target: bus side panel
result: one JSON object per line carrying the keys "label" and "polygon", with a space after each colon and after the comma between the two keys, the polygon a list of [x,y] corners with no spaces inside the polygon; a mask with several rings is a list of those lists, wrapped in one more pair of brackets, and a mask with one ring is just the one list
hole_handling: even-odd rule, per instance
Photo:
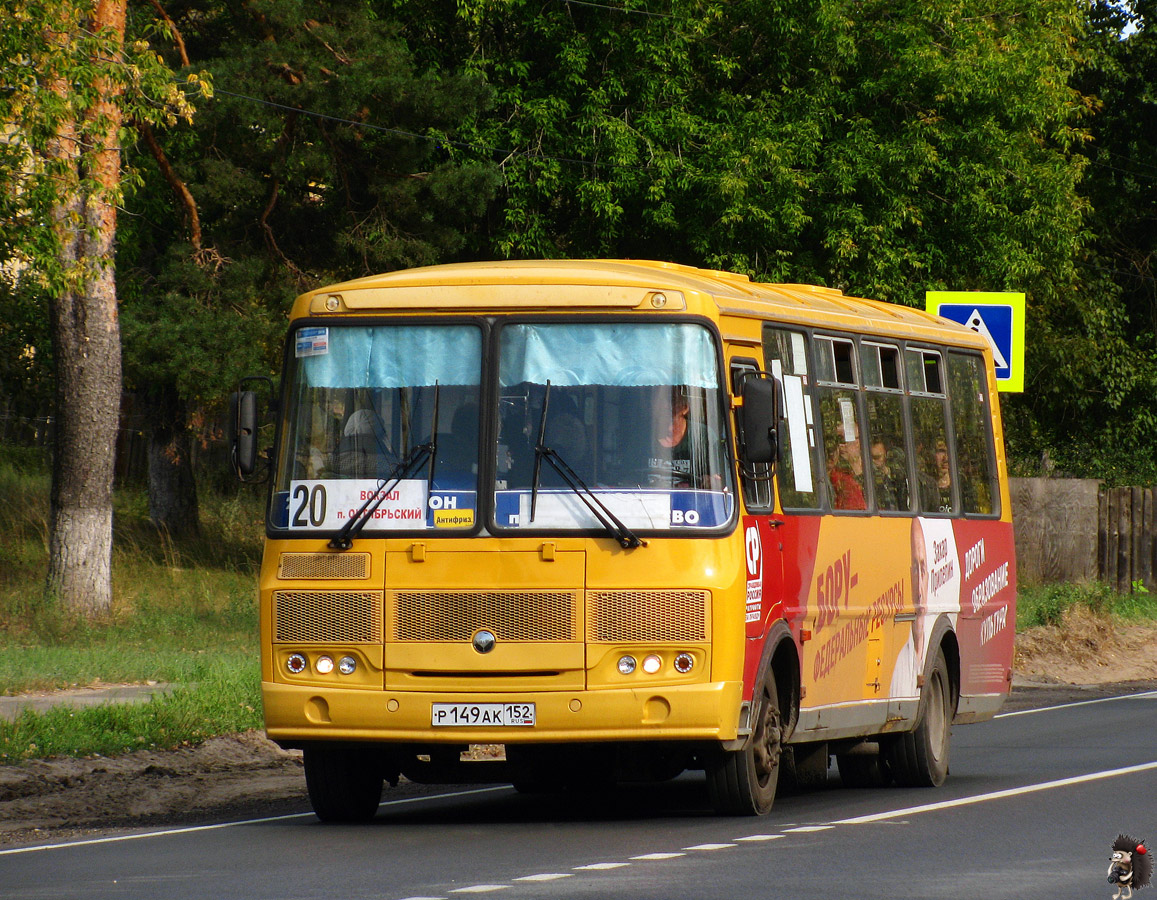
{"label": "bus side panel", "polygon": [[[807,611],[807,586],[811,584],[821,519],[816,516],[760,516],[744,516],[743,525],[747,561],[748,597],[747,635],[744,672],[744,698],[750,701],[757,681],[767,635],[774,624],[781,619],[786,620],[799,651],[802,624]],[[753,552],[760,564],[753,567]],[[772,521],[781,522],[778,526],[771,525]]]}
{"label": "bus side panel", "polygon": [[1007,693],[1010,685],[1016,610],[1016,571],[1012,524],[1005,522],[963,520],[954,522],[955,539],[961,574],[961,609],[957,630],[961,661],[961,697]]}

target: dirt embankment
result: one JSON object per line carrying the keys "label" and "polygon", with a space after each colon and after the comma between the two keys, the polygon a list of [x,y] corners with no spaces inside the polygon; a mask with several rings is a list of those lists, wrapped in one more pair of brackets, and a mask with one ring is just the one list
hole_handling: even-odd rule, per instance
{"label": "dirt embankment", "polygon": [[[0,847],[73,837],[100,829],[196,823],[309,811],[299,753],[284,752],[258,734],[253,732],[215,738],[197,747],[163,752],[138,752],[115,758],[53,759],[0,767]],[[1062,686],[1157,681],[1157,626],[1115,626],[1108,621],[1077,612],[1061,626],[1035,629],[1017,636],[1016,659],[1017,681],[1013,707],[1058,702],[1090,691],[1065,691]],[[428,788],[404,784],[390,792],[395,797],[427,792]]]}

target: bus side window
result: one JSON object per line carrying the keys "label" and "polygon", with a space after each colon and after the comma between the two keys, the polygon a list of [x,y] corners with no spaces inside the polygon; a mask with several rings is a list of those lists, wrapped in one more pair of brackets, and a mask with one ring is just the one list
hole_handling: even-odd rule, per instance
{"label": "bus side window", "polygon": [[850,340],[816,336],[815,342],[819,401],[821,416],[824,454],[832,508],[837,511],[866,510],[868,506],[860,416],[858,401],[859,389],[855,363],[855,344]]}
{"label": "bus side window", "polygon": [[911,479],[905,437],[902,389],[900,379],[899,351],[897,347],[863,341],[861,351],[866,397],[868,434],[868,450],[871,463],[872,479],[877,509],[886,512],[908,512],[912,507]]}
{"label": "bus side window", "polygon": [[950,394],[962,508],[965,514],[990,515],[996,512],[996,499],[999,495],[995,479],[995,466],[993,462],[991,420],[982,357],[970,354],[949,353],[948,362]]}
{"label": "bus side window", "polygon": [[808,356],[808,336],[803,332],[765,325],[763,335],[765,369],[771,373],[779,386],[783,403],[783,423],[776,474],[780,501],[782,509],[819,509],[821,500],[816,450],[816,418],[814,412],[812,392],[814,383],[809,373]]}
{"label": "bus side window", "polygon": [[927,514],[952,514],[956,509],[953,488],[952,455],[947,432],[947,400],[943,390],[942,357],[938,351],[909,348],[906,352],[906,370],[909,388],[915,450],[916,472],[920,511]]}

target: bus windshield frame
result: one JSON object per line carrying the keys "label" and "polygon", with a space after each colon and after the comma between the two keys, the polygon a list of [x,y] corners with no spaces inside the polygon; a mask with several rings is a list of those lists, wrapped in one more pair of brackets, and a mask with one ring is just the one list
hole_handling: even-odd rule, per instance
{"label": "bus windshield frame", "polygon": [[[376,316],[342,320],[300,319],[287,340],[279,432],[267,522],[270,537],[334,537],[370,501],[361,536],[472,536],[484,532],[528,535],[606,535],[605,516],[640,534],[722,534],[734,527],[738,508],[720,338],[712,322],[692,317],[502,317],[496,321],[461,317],[413,318]],[[573,471],[581,488],[559,474],[559,463]],[[422,457],[399,478],[405,460]]]}

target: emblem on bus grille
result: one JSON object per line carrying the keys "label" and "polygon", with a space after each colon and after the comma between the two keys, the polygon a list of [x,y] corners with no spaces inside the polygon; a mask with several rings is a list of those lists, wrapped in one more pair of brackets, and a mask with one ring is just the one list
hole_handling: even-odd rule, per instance
{"label": "emblem on bus grille", "polygon": [[489,652],[494,648],[496,641],[495,635],[491,632],[486,630],[480,630],[473,635],[472,644],[477,652],[484,654]]}

